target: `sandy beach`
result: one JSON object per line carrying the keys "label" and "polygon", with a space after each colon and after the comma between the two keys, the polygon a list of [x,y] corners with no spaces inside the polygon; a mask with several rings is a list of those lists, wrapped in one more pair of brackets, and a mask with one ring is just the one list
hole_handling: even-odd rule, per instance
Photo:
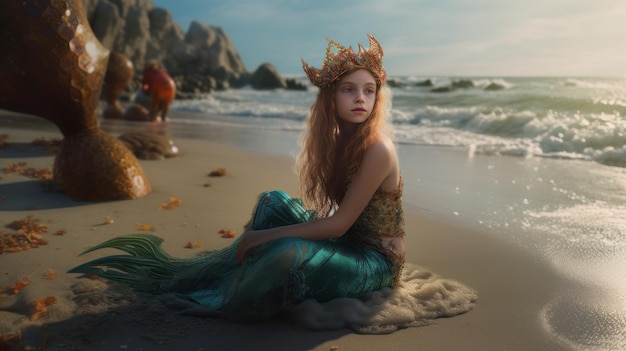
{"label": "sandy beach", "polygon": [[[541,313],[559,292],[575,289],[574,284],[556,273],[542,259],[482,231],[438,218],[410,206],[406,207],[407,261],[437,275],[458,281],[477,291],[478,301],[472,311],[450,318],[440,318],[425,326],[402,329],[387,335],[361,335],[346,329],[327,331],[311,331],[280,319],[260,324],[235,324],[213,319],[181,315],[154,298],[129,298],[121,288],[65,272],[96,255],[76,256],[84,249],[120,234],[148,232],[165,238],[164,248],[174,256],[189,257],[202,251],[227,246],[233,239],[220,236],[220,230],[234,230],[238,236],[250,215],[258,194],[266,190],[281,189],[294,195],[298,189],[292,158],[251,152],[204,140],[174,139],[181,152],[181,156],[159,161],[140,161],[153,188],[152,194],[138,200],[92,203],[74,202],[62,193],[46,191],[36,180],[14,173],[0,172],[0,224],[3,230],[13,221],[31,217],[50,228],[44,235],[47,244],[26,251],[0,254],[0,314],[0,335],[6,338],[20,334],[21,343],[33,349],[54,350],[167,350],[464,350],[568,350],[574,348],[550,334],[545,327]],[[2,124],[1,134],[8,134],[10,147],[0,148],[0,167],[26,161],[27,167],[52,169],[53,156],[33,147],[31,143],[35,138],[60,138],[60,133],[49,127],[35,128]],[[32,321],[33,301],[55,295],[56,303],[49,306],[40,319]],[[160,205],[169,203],[173,197],[183,202],[172,209],[159,210]],[[16,294],[11,289],[25,277],[30,283]],[[219,168],[227,170],[224,177],[208,177],[209,172]],[[199,248],[185,248],[189,243],[195,243]],[[8,116],[3,111],[0,120]]]}

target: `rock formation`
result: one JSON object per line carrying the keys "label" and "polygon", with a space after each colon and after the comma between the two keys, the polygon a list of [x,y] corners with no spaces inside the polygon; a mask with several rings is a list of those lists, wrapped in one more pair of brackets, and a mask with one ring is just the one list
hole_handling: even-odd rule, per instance
{"label": "rock formation", "polygon": [[[166,69],[176,82],[178,90],[177,98],[193,97],[195,94],[240,87],[251,83],[253,74],[247,70],[227,34],[221,28],[192,21],[186,33],[179,24],[175,23],[170,12],[153,4],[151,0],[83,0],[88,19],[94,33],[101,43],[112,52],[122,53],[130,59],[135,67],[135,72],[142,72],[148,62],[153,61]],[[289,88],[285,81],[275,69],[268,72],[265,65],[261,65],[262,72],[255,72],[256,76],[263,75],[265,83],[261,83],[261,88],[267,89],[269,83],[275,88]],[[138,91],[139,83],[135,80],[128,89],[128,92]]]}
{"label": "rock formation", "polygon": [[172,141],[164,136],[149,132],[137,131],[124,133],[118,137],[133,153],[137,158],[145,160],[161,160],[167,158],[174,157],[179,155],[179,149]]}
{"label": "rock formation", "polygon": [[262,90],[267,89],[286,88],[287,86],[286,81],[280,77],[276,69],[272,64],[268,63],[264,63],[256,70],[252,76],[251,80],[251,84],[253,88]]}

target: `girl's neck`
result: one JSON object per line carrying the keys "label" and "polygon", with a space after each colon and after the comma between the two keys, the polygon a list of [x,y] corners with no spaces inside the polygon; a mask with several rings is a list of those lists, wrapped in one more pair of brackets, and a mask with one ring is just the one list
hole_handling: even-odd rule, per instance
{"label": "girl's neck", "polygon": [[349,140],[353,135],[355,135],[358,128],[359,124],[349,123],[341,121],[339,123],[339,131],[342,139],[345,141]]}

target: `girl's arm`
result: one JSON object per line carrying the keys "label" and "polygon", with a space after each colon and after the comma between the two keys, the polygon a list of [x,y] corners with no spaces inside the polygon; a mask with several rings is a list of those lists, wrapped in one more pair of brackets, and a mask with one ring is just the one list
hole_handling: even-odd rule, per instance
{"label": "girl's arm", "polygon": [[298,237],[311,240],[323,240],[342,236],[352,225],[366,206],[375,192],[388,177],[396,177],[392,183],[397,184],[399,178],[398,163],[393,143],[387,138],[382,138],[370,146],[366,152],[360,167],[353,179],[337,211],[331,216],[304,223],[245,233],[237,248],[237,255],[239,262],[243,261],[249,250],[272,240],[284,237]]}

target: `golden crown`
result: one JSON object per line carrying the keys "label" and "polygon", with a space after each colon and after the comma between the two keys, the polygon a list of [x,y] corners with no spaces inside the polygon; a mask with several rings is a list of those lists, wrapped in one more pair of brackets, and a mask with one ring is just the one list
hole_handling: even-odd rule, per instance
{"label": "golden crown", "polygon": [[[368,34],[370,47],[367,51],[359,42],[357,54],[351,47],[347,48],[330,39],[326,38],[329,44],[326,53],[321,70],[308,65],[302,58],[302,66],[307,76],[313,85],[322,88],[331,86],[336,80],[344,74],[359,68],[364,68],[371,72],[381,86],[385,83],[386,73],[382,63],[382,58],[384,53],[380,44],[373,35]],[[337,53],[333,53],[333,48],[338,49]]]}

